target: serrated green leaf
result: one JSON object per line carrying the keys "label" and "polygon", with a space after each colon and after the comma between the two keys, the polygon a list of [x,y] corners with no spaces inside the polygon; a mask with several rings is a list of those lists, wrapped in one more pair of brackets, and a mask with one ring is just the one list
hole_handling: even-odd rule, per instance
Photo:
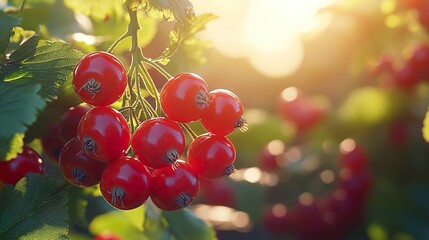
{"label": "serrated green leaf", "polygon": [[119,17],[123,16],[125,12],[121,3],[119,0],[108,0],[98,1],[76,0],[65,0],[64,2],[66,6],[73,10],[75,12],[84,14],[84,15],[92,17],[95,20],[103,20],[109,17],[115,16]]}
{"label": "serrated green leaf", "polygon": [[18,133],[21,138],[23,133],[24,134],[28,127],[30,125],[35,121],[38,113],[40,111],[45,107],[45,103],[38,93],[40,89],[40,85],[37,84],[33,85],[21,85],[14,82],[8,83],[0,82],[0,159],[4,159],[5,155],[16,153],[18,147],[12,147],[11,142],[17,144],[18,139],[16,138]]}
{"label": "serrated green leaf", "polygon": [[63,239],[68,231],[68,210],[66,205],[68,200],[64,183],[50,177],[32,174],[18,182],[15,187],[7,184],[0,193],[0,230],[0,239],[6,240],[9,239]]}
{"label": "serrated green leaf", "polygon": [[159,19],[165,19],[171,21],[176,20],[179,24],[183,26],[187,23],[193,23],[195,20],[195,15],[192,3],[188,0],[122,0],[123,4],[127,5],[130,9],[135,10],[144,8],[150,16]]}
{"label": "serrated green leaf", "polygon": [[422,130],[423,136],[427,143],[428,141],[429,143],[429,110],[428,110],[425,115],[424,121],[423,122],[423,126]]}
{"label": "serrated green leaf", "polygon": [[[41,88],[39,94],[46,100],[52,100],[59,94],[63,83],[71,74],[76,64],[84,56],[81,52],[71,49],[69,44],[58,42],[45,41],[45,40],[38,41],[37,47],[33,51],[34,43],[32,39],[28,44],[24,43],[17,49],[18,53],[10,55],[15,59],[22,60],[17,62],[13,61],[8,62],[7,67],[4,67],[3,73],[0,77],[4,82],[18,81],[22,84],[26,84],[31,85],[40,84]],[[28,58],[21,59],[26,56]]]}
{"label": "serrated green leaf", "polygon": [[162,212],[162,216],[167,220],[170,233],[178,240],[214,240],[218,238],[216,238],[214,230],[210,227],[201,219],[195,216],[194,214],[187,210],[180,210],[176,211],[170,211],[172,212],[164,211]]}
{"label": "serrated green leaf", "polygon": [[[90,232],[94,235],[105,232],[111,232],[125,239],[143,239],[141,240],[147,239],[143,235],[140,229],[139,229],[125,212],[116,210],[100,215],[94,218],[92,222],[90,223],[89,228]],[[140,211],[143,217],[144,212],[141,207],[137,209],[130,211]]]}
{"label": "serrated green leaf", "polygon": [[13,27],[17,26],[20,24],[21,20],[18,18],[9,15],[1,11],[0,12],[0,53],[5,53],[6,48],[9,44],[10,38],[11,37],[13,33],[12,31]]}
{"label": "serrated green leaf", "polygon": [[16,133],[12,138],[9,145],[9,150],[5,157],[6,160],[8,160],[16,157],[19,152],[22,151],[22,148],[24,144],[23,138],[24,140],[24,134],[20,133]]}
{"label": "serrated green leaf", "polygon": [[[207,23],[213,20],[219,18],[215,15],[211,14],[203,14],[197,16],[195,21],[191,24],[186,24],[184,28],[182,28],[178,25],[175,25],[174,29],[170,32],[169,37],[169,42],[166,48],[160,57],[155,60],[165,65],[169,62],[169,60],[178,50],[182,43],[185,43],[185,48],[192,50],[185,52],[187,56],[193,56],[190,58],[199,59],[201,56],[203,51],[210,45],[206,42],[197,40],[195,36],[197,32],[204,30]],[[194,51],[197,44],[199,51]]]}
{"label": "serrated green leaf", "polygon": [[33,35],[33,36],[23,42],[22,43],[19,48],[10,54],[9,59],[12,62],[21,62],[33,56],[34,56],[39,39],[40,39],[38,35]]}

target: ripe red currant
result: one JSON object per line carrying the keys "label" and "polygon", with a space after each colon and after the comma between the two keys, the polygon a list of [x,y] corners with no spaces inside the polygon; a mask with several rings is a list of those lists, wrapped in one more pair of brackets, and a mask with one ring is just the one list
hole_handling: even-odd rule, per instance
{"label": "ripe red currant", "polygon": [[352,171],[360,171],[364,169],[365,168],[368,161],[368,155],[364,148],[358,145],[353,139],[349,138],[348,138],[344,140],[343,140],[340,145],[340,150],[341,154],[340,156],[340,160],[342,167],[348,168]]}
{"label": "ripe red currant", "polygon": [[300,89],[293,87],[288,87],[282,91],[279,97],[278,104],[278,110],[281,117],[287,121],[289,121],[296,126],[297,130],[304,131],[312,128],[319,124],[323,118],[323,110],[308,99]]}
{"label": "ripe red currant", "polygon": [[107,166],[107,163],[90,158],[84,154],[82,144],[77,137],[75,137],[65,144],[61,151],[59,159],[59,165],[62,173],[66,180],[72,184],[76,186],[89,187],[98,184],[100,180],[102,173]]}
{"label": "ripe red currant", "polygon": [[44,174],[44,165],[43,161],[40,156],[35,150],[28,146],[24,146],[21,153],[20,153],[14,158],[8,161],[0,161],[0,183],[4,183],[14,185],[22,178],[29,173]]}
{"label": "ripe red currant", "polygon": [[326,196],[324,200],[323,199],[323,204],[326,210],[334,214],[337,219],[339,223],[338,229],[347,229],[353,226],[362,219],[364,211],[364,206],[363,202],[355,199],[343,189],[339,188],[334,190],[333,192]]}
{"label": "ripe red currant", "polygon": [[228,179],[219,179],[214,181],[208,179],[200,178],[200,194],[201,200],[204,204],[225,206],[233,208],[237,207],[236,206],[236,192],[234,188],[226,180]]}
{"label": "ripe red currant", "polygon": [[120,236],[113,233],[108,232],[105,232],[97,234],[94,238],[94,240],[122,240],[122,238]]}
{"label": "ripe red currant", "polygon": [[264,209],[262,216],[262,224],[265,230],[271,233],[276,234],[282,234],[289,233],[293,231],[293,224],[290,212],[284,204],[280,203],[268,206]]}
{"label": "ripe red currant", "polygon": [[365,170],[353,172],[348,169],[342,169],[340,173],[340,180],[338,183],[339,188],[343,189],[353,198],[357,201],[363,201],[368,195],[372,189],[373,183],[372,176],[370,172]]}
{"label": "ripe red currant", "polygon": [[72,83],[75,91],[80,98],[85,102],[95,106],[106,106],[112,104],[121,97],[127,85],[127,80],[126,71],[123,65],[119,59],[113,55],[106,52],[93,52],[83,57],[74,69]]}
{"label": "ripe red currant", "polygon": [[59,155],[61,150],[65,143],[60,137],[59,130],[59,125],[54,125],[49,131],[47,134],[41,137],[41,142],[43,150],[43,156],[45,156],[52,162],[57,164],[59,160]]}
{"label": "ripe red currant", "polygon": [[285,147],[284,143],[280,140],[278,139],[274,139],[276,140],[272,140],[264,146],[260,154],[259,159],[259,167],[263,170],[270,172],[274,172],[280,169],[284,166],[286,159],[285,151]]}
{"label": "ripe red currant", "polygon": [[148,198],[151,190],[152,180],[151,174],[143,164],[136,158],[127,156],[124,156],[110,163],[103,173],[100,182],[100,191],[107,202],[114,207],[120,209],[127,210],[136,208],[142,205]]}
{"label": "ripe red currant", "polygon": [[198,120],[201,116],[203,111],[207,106],[209,102],[209,98],[208,87],[205,81],[198,75],[191,73],[182,73],[175,76],[164,84],[161,90],[160,94],[161,106],[166,116],[176,121],[184,123]]}
{"label": "ripe red currant", "polygon": [[211,132],[216,134],[225,136],[231,133],[237,128],[246,129],[246,122],[243,116],[243,106],[239,98],[235,94],[230,91],[222,89],[218,89],[210,92],[210,97],[209,106],[205,110],[201,118],[201,123],[207,131]]}
{"label": "ripe red currant", "polygon": [[159,117],[146,120],[138,127],[132,137],[131,144],[134,153],[140,161],[149,167],[154,168],[160,168],[165,167],[175,162],[183,153],[185,146],[185,136],[180,126],[174,121],[168,118]]}
{"label": "ripe red currant", "polygon": [[59,123],[59,133],[61,138],[65,143],[77,136],[77,131],[79,123],[81,119],[88,111],[92,109],[93,108],[89,105],[85,104],[81,104],[74,107],[69,108],[62,116]]}
{"label": "ripe red currant", "polygon": [[83,144],[85,153],[88,157],[97,159],[98,160],[108,162],[118,158],[125,154],[130,141],[130,132],[126,120],[121,114],[121,113],[114,109],[109,107],[95,107],[86,113],[81,120],[78,129],[78,138]]}
{"label": "ripe red currant", "polygon": [[429,70],[427,67],[429,63],[429,45],[425,44],[420,44],[416,46],[415,46],[410,59],[409,58],[409,63],[412,67],[417,73],[419,80],[421,79],[428,80],[429,78]]}
{"label": "ripe red currant", "polygon": [[415,86],[418,82],[418,77],[416,73],[416,71],[411,64],[407,63],[399,69],[394,72],[394,77],[393,82],[398,88],[405,89],[409,89]]}
{"label": "ripe red currant", "polygon": [[172,211],[180,209],[189,206],[189,205],[197,194],[199,187],[198,176],[192,167],[187,163],[181,160],[177,160],[175,163],[164,168],[155,169],[153,173],[153,182],[150,196],[154,204],[159,208],[163,210]]}
{"label": "ripe red currant", "polygon": [[211,133],[208,133],[201,135],[192,141],[189,146],[187,155],[188,157],[188,161],[199,175],[205,178],[212,179],[230,175],[235,169],[233,164],[235,160],[236,154],[234,146],[230,140],[223,136],[216,135]]}

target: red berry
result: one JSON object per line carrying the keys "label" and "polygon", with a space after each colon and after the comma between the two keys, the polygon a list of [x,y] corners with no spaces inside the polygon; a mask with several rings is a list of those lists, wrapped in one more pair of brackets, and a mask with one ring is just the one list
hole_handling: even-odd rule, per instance
{"label": "red berry", "polygon": [[207,107],[209,100],[208,86],[204,80],[198,75],[190,73],[182,73],[175,76],[164,84],[161,90],[160,94],[161,106],[166,116],[176,121],[183,123],[189,122],[197,120],[201,117],[203,110]]}
{"label": "red berry", "polygon": [[24,146],[21,153],[20,153],[14,158],[8,161],[0,161],[0,182],[7,184],[15,185],[18,181],[30,173],[34,173],[44,175],[44,165],[43,161],[40,156],[35,150],[28,146]]}
{"label": "red berry", "polygon": [[278,204],[268,206],[264,209],[262,217],[262,225],[266,231],[275,234],[284,234],[292,232],[294,228],[292,219],[290,214],[287,208],[284,204]]}
{"label": "red berry", "polygon": [[76,186],[89,187],[98,184],[100,180],[102,174],[104,170],[107,166],[106,162],[99,161],[88,157],[84,154],[82,144],[77,137],[75,137],[65,144],[61,151],[60,156],[59,165],[62,173],[66,180],[72,184]]}
{"label": "red berry", "polygon": [[403,89],[409,89],[415,86],[419,80],[415,70],[411,64],[407,63],[399,69],[395,71],[394,76],[393,82],[396,87]]}
{"label": "red berry", "polygon": [[311,234],[316,233],[321,233],[323,229],[322,224],[323,226],[323,213],[320,207],[314,199],[310,193],[303,193],[299,198],[299,202],[295,206],[292,213],[293,223],[298,234],[301,235],[305,235],[309,233],[309,229],[311,229]]}
{"label": "red berry", "polygon": [[100,191],[107,202],[114,207],[120,209],[127,210],[136,208],[142,205],[147,199],[150,193],[152,182],[152,178],[150,173],[147,169],[137,158],[126,156],[124,156],[110,163],[103,173],[100,182]]}
{"label": "red berry", "polygon": [[372,189],[373,182],[372,181],[372,175],[367,171],[360,171],[354,172],[347,169],[342,169],[340,173],[340,180],[338,183],[338,188],[344,189],[349,195],[357,201],[363,201],[369,194]]}
{"label": "red berry", "polygon": [[182,154],[185,148],[185,136],[180,126],[174,121],[168,118],[160,117],[146,120],[138,127],[132,137],[131,144],[134,153],[146,166],[153,168],[160,168],[165,167],[175,162]]}
{"label": "red berry", "polygon": [[59,130],[59,125],[54,125],[49,131],[46,135],[42,136],[41,141],[42,146],[43,150],[43,156],[45,156],[52,162],[57,164],[59,162],[59,158],[60,152],[65,143],[60,137]]}
{"label": "red berry", "polygon": [[285,160],[286,160],[285,153],[285,147],[284,143],[280,140],[276,139],[271,141],[267,144],[264,147],[261,152],[259,159],[259,167],[263,170],[271,172],[274,172],[280,169],[283,165]]}
{"label": "red berry", "polygon": [[288,87],[281,92],[278,102],[278,110],[281,117],[287,121],[293,123],[296,127],[298,131],[304,131],[312,128],[319,124],[322,120],[324,114],[322,108],[316,105],[308,99],[300,89],[293,87]]}
{"label": "red berry", "polygon": [[429,80],[429,70],[427,66],[428,66],[429,62],[429,46],[426,44],[419,44],[413,50],[411,58],[409,59],[409,63],[416,72],[419,80]]}
{"label": "red berry", "polygon": [[222,89],[212,90],[209,94],[210,96],[209,106],[205,110],[201,118],[201,123],[207,131],[211,132],[216,134],[225,136],[231,133],[237,128],[246,129],[246,122],[243,117],[243,113],[244,109],[242,104],[239,98],[235,94],[230,91]]}
{"label": "red berry", "polygon": [[349,138],[344,140],[343,140],[340,145],[341,159],[341,165],[344,167],[349,169],[353,171],[361,171],[365,168],[368,161],[368,155],[364,149],[356,143],[353,139]]}
{"label": "red berry", "polygon": [[60,120],[59,127],[59,133],[61,138],[65,143],[77,136],[77,131],[79,123],[81,119],[88,111],[92,109],[93,108],[89,105],[85,104],[81,104],[74,107],[69,108],[62,116]]}
{"label": "red berry", "polygon": [[189,146],[187,155],[188,157],[188,161],[199,175],[205,178],[212,179],[230,175],[235,169],[233,165],[236,155],[234,146],[230,140],[223,136],[216,135],[211,133],[207,133],[202,135],[201,135],[192,141]]}
{"label": "red berry", "polygon": [[121,97],[127,85],[126,71],[123,65],[119,59],[113,55],[106,52],[93,52],[83,57],[74,69],[72,83],[75,91],[80,98],[85,102],[95,106],[106,106],[112,104]]}
{"label": "red berry", "polygon": [[234,188],[226,181],[221,181],[225,179],[221,179],[214,181],[201,178],[200,181],[200,186],[201,200],[204,204],[225,206],[233,208],[235,207],[236,199],[236,194]]}
{"label": "red berry", "polygon": [[121,240],[123,239],[119,236],[115,234],[107,232],[108,233],[103,233],[97,234],[94,238],[94,240]]}
{"label": "red berry", "polygon": [[364,206],[363,202],[352,198],[353,197],[344,190],[340,188],[341,189],[336,189],[331,193],[323,199],[323,204],[326,211],[331,212],[335,216],[338,221],[338,225],[337,229],[347,230],[352,227],[356,224],[362,219],[364,211]]}
{"label": "red berry", "polygon": [[198,176],[192,167],[187,163],[181,160],[177,160],[175,163],[164,168],[155,169],[153,173],[153,182],[150,196],[154,204],[159,208],[163,210],[172,211],[187,207],[193,200],[197,194],[199,187]]}
{"label": "red berry", "polygon": [[126,153],[130,140],[130,132],[126,120],[121,114],[121,113],[114,109],[109,107],[96,107],[87,112],[81,119],[78,129],[78,138],[83,144],[85,153],[88,157],[97,159],[97,160],[109,162],[120,157]]}

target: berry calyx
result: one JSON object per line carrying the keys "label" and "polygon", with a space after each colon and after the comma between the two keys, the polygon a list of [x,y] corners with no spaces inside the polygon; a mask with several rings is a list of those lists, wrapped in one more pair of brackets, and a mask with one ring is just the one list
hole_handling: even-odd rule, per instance
{"label": "berry calyx", "polygon": [[114,160],[116,161],[111,162],[101,176],[100,185],[100,189],[103,196],[108,203],[114,207],[120,209],[127,210],[136,208],[142,205],[146,201],[149,196],[152,183],[152,176],[148,170],[137,158],[125,156]]}
{"label": "berry calyx", "polygon": [[239,98],[232,92],[228,90],[222,89],[219,89],[209,92],[210,98],[209,106],[205,110],[201,118],[201,123],[206,130],[212,133],[225,136],[233,132],[237,128],[241,128],[244,132],[247,128],[247,123],[243,116],[244,109],[242,104]]}
{"label": "berry calyx", "polygon": [[211,133],[206,133],[198,137],[191,142],[188,149],[188,161],[199,175],[205,178],[212,179],[230,175],[235,169],[233,164],[235,160],[236,154],[234,146],[230,140],[223,136],[216,135]]}
{"label": "berry calyx", "polygon": [[73,87],[78,96],[85,102],[95,106],[106,106],[112,104],[121,97],[127,85],[127,79],[125,67],[117,57],[107,52],[93,52],[83,57],[76,66],[73,73],[73,79],[72,81]]}
{"label": "berry calyx", "polygon": [[177,160],[175,163],[166,167],[154,170],[153,175],[153,182],[150,196],[155,205],[162,210],[172,211],[184,208],[190,205],[197,193],[199,188],[198,175],[190,165],[182,160]]}
{"label": "berry calyx", "polygon": [[209,98],[208,87],[205,81],[198,75],[191,73],[182,73],[176,75],[165,83],[161,90],[160,95],[161,106],[166,116],[178,122],[185,123],[197,120],[201,117],[203,110],[209,105]]}
{"label": "berry calyx", "polygon": [[154,168],[159,168],[166,167],[174,163],[178,159],[185,149],[185,136],[180,126],[174,121],[168,118],[163,117],[159,117],[146,120],[137,128],[131,139],[131,146],[134,153],[140,161],[149,167]]}
{"label": "berry calyx", "polygon": [[76,186],[83,187],[89,187],[98,184],[100,180],[101,176],[103,172],[107,166],[107,163],[90,158],[84,154],[83,147],[77,136],[65,144],[61,151],[59,159],[59,165],[62,173],[66,180],[72,184]]}
{"label": "berry calyx", "polygon": [[82,142],[84,151],[87,156],[102,161],[109,162],[118,158],[125,154],[130,141],[130,131],[127,122],[120,112],[110,107],[95,107],[87,112],[82,118],[79,124],[78,131],[78,139]]}

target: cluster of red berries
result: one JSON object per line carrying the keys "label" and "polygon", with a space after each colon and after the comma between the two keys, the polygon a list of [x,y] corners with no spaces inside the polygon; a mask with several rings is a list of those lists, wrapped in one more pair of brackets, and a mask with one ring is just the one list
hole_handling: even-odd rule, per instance
{"label": "cluster of red berries", "polygon": [[429,70],[427,67],[429,63],[429,45],[422,43],[413,47],[410,57],[406,58],[401,64],[395,63],[393,56],[385,55],[381,56],[377,63],[371,70],[372,74],[378,77],[382,78],[382,85],[388,86],[392,86],[401,89],[411,89],[415,86],[420,82],[429,80]]}
{"label": "cluster of red berries", "polygon": [[[164,210],[175,210],[188,206],[197,194],[199,187],[199,177],[212,179],[231,174],[235,169],[233,165],[236,155],[234,145],[226,136],[238,128],[244,128],[246,123],[243,117],[243,107],[238,97],[230,91],[220,89],[209,92],[206,82],[200,77],[194,74],[186,73],[179,74],[168,80],[160,92],[160,103],[165,116],[149,118],[140,123],[133,133],[130,129],[127,120],[119,111],[108,106],[120,98],[128,85],[124,66],[115,56],[104,52],[95,52],[85,56],[75,67],[72,81],[75,92],[85,103],[69,109],[63,116],[56,130],[62,140],[56,144],[65,146],[48,148],[49,144],[43,144],[46,152],[55,159],[60,148],[59,165],[64,176],[69,182],[77,186],[88,187],[99,183],[101,192],[107,202],[114,207],[121,209],[132,209],[140,206],[150,197],[154,204]],[[182,128],[184,124],[199,120],[208,132],[194,138],[190,143],[187,150],[187,162],[180,159],[185,150],[186,144],[184,132]],[[42,142],[52,142],[48,136]]]}
{"label": "cluster of red berries", "polygon": [[[262,224],[267,231],[274,234],[294,234],[300,239],[344,239],[347,232],[363,220],[365,201],[370,193],[372,186],[372,178],[367,169],[368,154],[362,146],[357,145],[355,141],[351,139],[346,139],[340,145],[340,166],[339,175],[335,186],[332,190],[321,196],[315,197],[310,193],[305,193],[301,194],[296,204],[289,208],[283,203],[278,203],[267,206],[263,211]],[[272,166],[275,158],[278,162],[285,158],[285,151],[280,151],[271,153],[265,149],[261,156],[261,161],[268,163],[264,165],[266,170],[273,171],[278,171]]]}

